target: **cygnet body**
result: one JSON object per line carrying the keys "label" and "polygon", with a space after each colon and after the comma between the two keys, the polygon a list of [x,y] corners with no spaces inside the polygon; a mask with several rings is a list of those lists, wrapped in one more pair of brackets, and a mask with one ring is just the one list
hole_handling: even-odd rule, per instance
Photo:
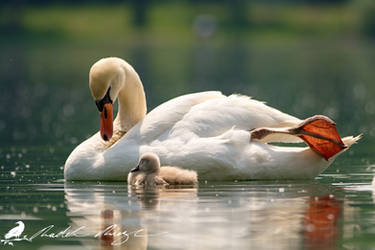
{"label": "cygnet body", "polygon": [[197,173],[195,171],[183,169],[178,167],[172,166],[166,166],[160,167],[160,162],[159,158],[156,154],[152,153],[144,153],[140,158],[138,165],[129,172],[128,177],[128,184],[137,186],[142,185],[148,186],[163,185],[190,185],[198,183],[197,177]]}

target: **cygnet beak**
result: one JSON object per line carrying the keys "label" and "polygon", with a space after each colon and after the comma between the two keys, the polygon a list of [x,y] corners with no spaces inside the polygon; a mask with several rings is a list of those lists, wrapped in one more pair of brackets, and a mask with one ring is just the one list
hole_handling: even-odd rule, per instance
{"label": "cygnet beak", "polygon": [[140,170],[140,168],[138,164],[136,167],[130,170],[130,172],[136,172]]}

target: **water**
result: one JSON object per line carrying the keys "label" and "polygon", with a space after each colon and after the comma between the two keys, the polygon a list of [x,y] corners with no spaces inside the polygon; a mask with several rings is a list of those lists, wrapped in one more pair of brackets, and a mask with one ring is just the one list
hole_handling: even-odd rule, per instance
{"label": "water", "polygon": [[[276,42],[269,39],[248,38],[239,36],[221,40],[210,39],[185,42],[178,41],[153,43],[146,42],[138,43],[140,36],[127,44],[105,42],[101,44],[65,41],[61,37],[44,40],[32,39],[26,44],[17,39],[1,40],[0,143],[0,236],[3,240],[6,233],[21,220],[25,225],[24,235],[30,237],[44,229],[44,234],[32,239],[14,242],[12,249],[79,249],[83,246],[96,249],[126,248],[131,249],[302,249],[375,249],[375,189],[370,185],[375,170],[373,150],[375,145],[374,62],[375,46],[363,40],[307,39],[281,39]],[[334,119],[341,135],[354,135],[364,133],[363,139],[340,157],[323,173],[312,180],[290,181],[271,181],[213,182],[201,180],[197,187],[132,190],[123,182],[63,182],[63,165],[70,152],[82,141],[98,129],[98,114],[88,89],[88,71],[91,64],[101,57],[109,55],[123,57],[133,64],[143,80],[147,96],[149,110],[172,97],[191,92],[209,90],[220,90],[227,94],[236,92],[252,96],[286,112],[304,118],[318,113],[327,115]],[[113,231],[105,229],[115,224]]]}
{"label": "water", "polygon": [[[111,244],[118,245],[126,249],[165,249],[219,249],[246,249],[250,248],[275,249],[314,249],[321,246],[327,249],[372,249],[374,242],[374,207],[375,191],[368,183],[372,176],[365,166],[357,166],[357,172],[352,174],[323,174],[314,180],[292,181],[201,182],[198,187],[147,189],[129,189],[124,182],[109,183],[89,182],[65,183],[61,180],[50,181],[55,176],[45,175],[33,183],[15,180],[17,176],[4,178],[2,182],[1,223],[0,230],[4,233],[15,226],[16,221],[22,220],[25,225],[24,234],[30,236],[53,225],[43,236],[35,237],[31,242],[25,241],[13,242],[18,249],[59,246],[64,245],[68,249],[74,249],[82,245],[91,249],[110,249]],[[114,224],[116,236],[103,236]],[[50,236],[65,230],[65,234],[56,238]],[[20,171],[19,175],[28,176],[26,172]]]}

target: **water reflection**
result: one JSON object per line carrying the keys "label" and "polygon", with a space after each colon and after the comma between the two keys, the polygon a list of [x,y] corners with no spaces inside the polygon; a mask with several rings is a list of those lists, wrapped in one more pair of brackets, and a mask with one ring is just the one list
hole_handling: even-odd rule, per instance
{"label": "water reflection", "polygon": [[[154,210],[159,211],[161,199],[180,198],[184,197],[189,198],[196,196],[196,188],[185,189],[181,192],[176,190],[154,188],[142,189],[131,189],[127,192],[127,185],[88,185],[83,184],[65,183],[65,197],[67,205],[67,214],[71,219],[71,224],[72,228],[84,228],[86,235],[91,236],[91,240],[86,239],[82,241],[83,244],[91,247],[95,246],[102,249],[113,249],[117,247],[121,247],[121,249],[147,249],[149,234],[153,237],[160,237],[168,231],[157,231],[154,224],[149,230],[150,225],[145,222],[151,215],[147,211]],[[89,191],[92,187],[94,192]]]}
{"label": "water reflection", "polygon": [[[115,249],[119,247],[127,249],[145,249],[149,248],[162,249],[180,248],[182,243],[184,249],[214,249],[218,248],[239,249],[259,248],[264,249],[270,249],[276,247],[280,249],[291,249],[323,247],[327,249],[334,249],[338,246],[340,227],[339,221],[342,217],[343,211],[343,202],[338,200],[327,192],[320,192],[321,185],[304,189],[300,192],[296,192],[298,188],[276,188],[275,185],[221,184],[208,185],[203,184],[199,187],[147,188],[129,188],[125,184],[97,184],[65,183],[65,197],[67,208],[67,214],[70,219],[72,228],[84,227],[90,237],[78,240],[86,246],[104,249]],[[319,196],[314,193],[324,194]]]}
{"label": "water reflection", "polygon": [[337,200],[332,196],[323,196],[321,197],[312,197],[308,202],[308,206],[304,220],[304,246],[308,249],[316,249],[322,247],[325,249],[338,249],[338,241],[339,233],[340,229],[338,223],[343,211],[343,202]]}

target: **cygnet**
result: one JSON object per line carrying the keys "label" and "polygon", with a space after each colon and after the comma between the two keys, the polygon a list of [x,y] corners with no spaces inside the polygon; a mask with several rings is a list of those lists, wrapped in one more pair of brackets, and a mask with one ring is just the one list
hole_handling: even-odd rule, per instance
{"label": "cygnet", "polygon": [[143,185],[147,186],[164,185],[193,185],[198,183],[197,177],[197,173],[195,171],[183,169],[175,166],[164,166],[160,167],[160,162],[159,158],[156,154],[152,153],[144,153],[140,158],[138,165],[129,172],[128,177],[128,184],[131,185],[139,186]]}

